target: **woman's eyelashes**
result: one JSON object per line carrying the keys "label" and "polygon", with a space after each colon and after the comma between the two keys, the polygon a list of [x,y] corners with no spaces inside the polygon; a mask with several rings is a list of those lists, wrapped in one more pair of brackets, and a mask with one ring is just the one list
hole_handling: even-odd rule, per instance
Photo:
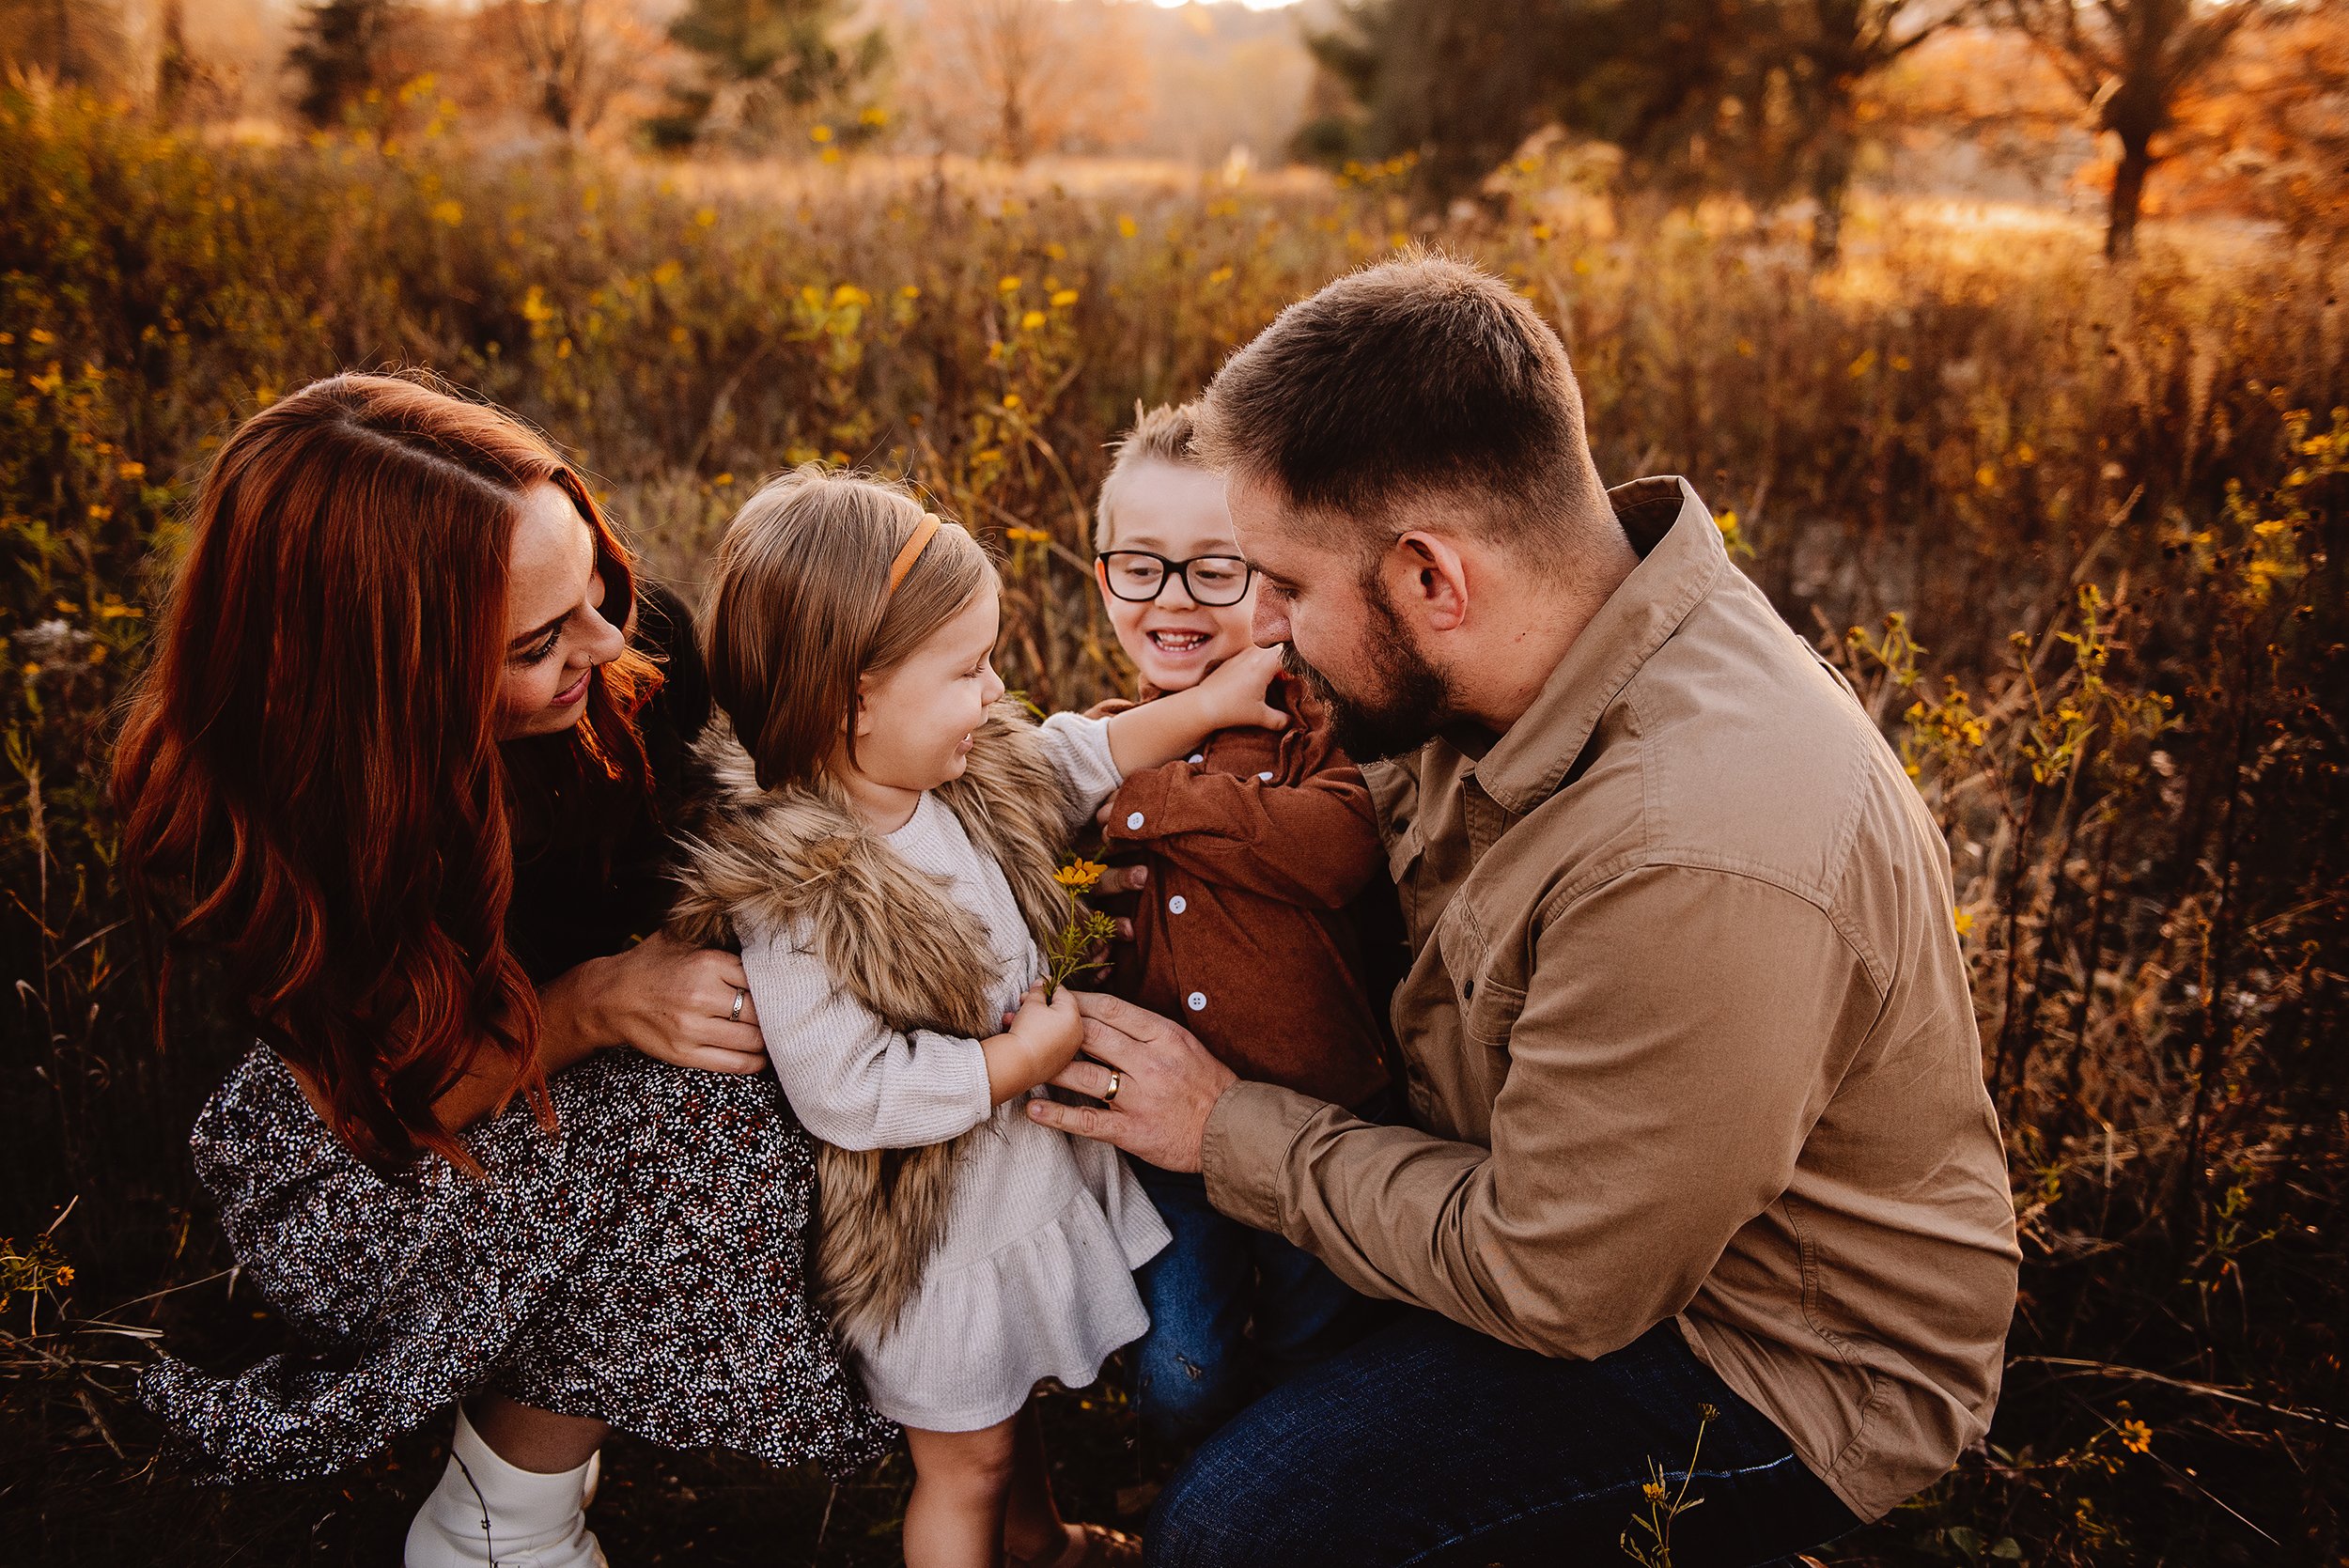
{"label": "woman's eyelashes", "polygon": [[535,665],[543,661],[553,653],[560,643],[565,622],[558,622],[549,629],[542,641],[530,646],[516,656],[517,661],[525,666]]}

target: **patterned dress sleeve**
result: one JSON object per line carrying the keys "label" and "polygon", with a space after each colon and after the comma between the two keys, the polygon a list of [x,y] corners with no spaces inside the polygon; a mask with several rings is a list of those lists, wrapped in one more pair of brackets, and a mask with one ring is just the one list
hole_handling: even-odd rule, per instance
{"label": "patterned dress sleeve", "polygon": [[986,1121],[994,1110],[985,1056],[979,1041],[926,1031],[898,1032],[836,984],[823,960],[800,935],[753,930],[744,933],[741,959],[762,1032],[784,1092],[803,1126],[817,1138],[843,1149],[906,1148],[943,1142]]}

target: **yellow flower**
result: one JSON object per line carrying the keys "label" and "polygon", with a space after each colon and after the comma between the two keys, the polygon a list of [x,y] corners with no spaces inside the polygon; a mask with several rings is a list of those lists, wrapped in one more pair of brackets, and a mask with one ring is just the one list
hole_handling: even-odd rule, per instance
{"label": "yellow flower", "polygon": [[1102,864],[1079,858],[1055,872],[1054,880],[1060,885],[1074,892],[1086,892],[1095,887],[1106,869]]}
{"label": "yellow flower", "polygon": [[1018,292],[1021,287],[1022,281],[1019,275],[1003,275],[999,281],[997,286],[1000,293],[1010,294]]}
{"label": "yellow flower", "polygon": [[1080,297],[1076,290],[1064,288],[1056,291],[1050,297],[1050,303],[1056,308],[1066,308],[1077,303]]}
{"label": "yellow flower", "polygon": [[2123,1443],[2130,1452],[2141,1454],[2150,1452],[2152,1435],[2150,1427],[2140,1420],[2132,1420],[2118,1423]]}
{"label": "yellow flower", "polygon": [[1953,910],[1953,922],[1956,932],[1962,939],[1969,935],[1974,925],[1974,917],[1968,912],[1962,909]]}
{"label": "yellow flower", "polygon": [[832,141],[833,132],[829,125],[819,123],[812,127],[809,133],[812,141],[820,145]]}
{"label": "yellow flower", "polygon": [[1045,326],[1047,318],[1044,312],[1031,309],[1023,314],[1020,323],[1021,331],[1034,331]]}
{"label": "yellow flower", "polygon": [[430,210],[432,218],[443,225],[453,227],[460,225],[463,220],[463,209],[461,203],[454,199],[443,199]]}

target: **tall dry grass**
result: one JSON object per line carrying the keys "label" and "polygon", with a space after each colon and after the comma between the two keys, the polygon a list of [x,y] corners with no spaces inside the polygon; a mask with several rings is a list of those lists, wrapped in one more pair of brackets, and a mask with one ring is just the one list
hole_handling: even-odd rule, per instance
{"label": "tall dry grass", "polygon": [[[1852,1561],[2339,1561],[2349,1280],[2340,1229],[2349,1125],[2344,1063],[2344,507],[2349,387],[2337,280],[2314,258],[2167,246],[2117,272],[2066,231],[1890,225],[1856,237],[1850,263],[1818,278],[1794,238],[1685,222],[1616,236],[1539,167],[1520,170],[1507,213],[1438,237],[1510,275],[1558,326],[1577,358],[1603,473],[1687,473],[1785,615],[1842,659],[1950,831],[1992,1087],[2008,1130],[2028,1258],[2004,1405],[1990,1440],[1938,1488],[1840,1549]],[[887,168],[672,170],[544,148],[479,146],[419,90],[397,139],[206,147],[86,99],[0,92],[0,961],[14,990],[0,1063],[0,1231],[8,1231],[8,1515],[41,1560],[103,1560],[76,1543],[132,1539],[169,1507],[188,1541],[319,1542],[320,1493],[263,1516],[128,1483],[152,1441],[119,1391],[151,1326],[226,1356],[271,1331],[184,1285],[226,1265],[179,1153],[186,1124],[236,1041],[193,1009],[156,1049],[135,935],[123,925],[101,779],[108,706],[137,660],[178,506],[234,421],[306,379],[347,366],[424,365],[522,412],[579,452],[660,569],[690,587],[717,528],[764,473],[813,457],[903,471],[1005,547],[1010,677],[1048,705],[1089,702],[1120,678],[1087,585],[1083,520],[1109,440],[1138,400],[1184,397],[1286,301],[1405,241],[1390,167],[1320,182],[1043,181]]]}

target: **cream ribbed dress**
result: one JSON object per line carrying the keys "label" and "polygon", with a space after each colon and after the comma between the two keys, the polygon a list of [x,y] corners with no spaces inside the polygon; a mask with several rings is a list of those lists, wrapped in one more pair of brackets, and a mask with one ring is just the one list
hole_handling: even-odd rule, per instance
{"label": "cream ribbed dress", "polygon": [[[898,1032],[834,982],[806,931],[745,931],[742,960],[770,1057],[793,1109],[812,1134],[843,1148],[910,1147],[942,1141],[985,1125],[957,1169],[942,1240],[899,1325],[860,1362],[873,1405],[906,1426],[939,1432],[979,1430],[1017,1414],[1037,1380],[1048,1375],[1073,1389],[1093,1383],[1109,1353],[1141,1336],[1149,1324],[1130,1274],[1170,1240],[1165,1227],[1115,1149],[1041,1126],[1025,1116],[1023,1095],[993,1108],[979,1041],[926,1032]],[[1045,966],[1002,870],[971,842],[952,811],[926,793],[911,818],[884,841],[915,868],[948,879],[951,896],[983,919],[998,966],[997,1008],[1010,1012]],[[1040,734],[1083,820],[1120,782],[1102,722],[1063,713],[1045,722]]]}

